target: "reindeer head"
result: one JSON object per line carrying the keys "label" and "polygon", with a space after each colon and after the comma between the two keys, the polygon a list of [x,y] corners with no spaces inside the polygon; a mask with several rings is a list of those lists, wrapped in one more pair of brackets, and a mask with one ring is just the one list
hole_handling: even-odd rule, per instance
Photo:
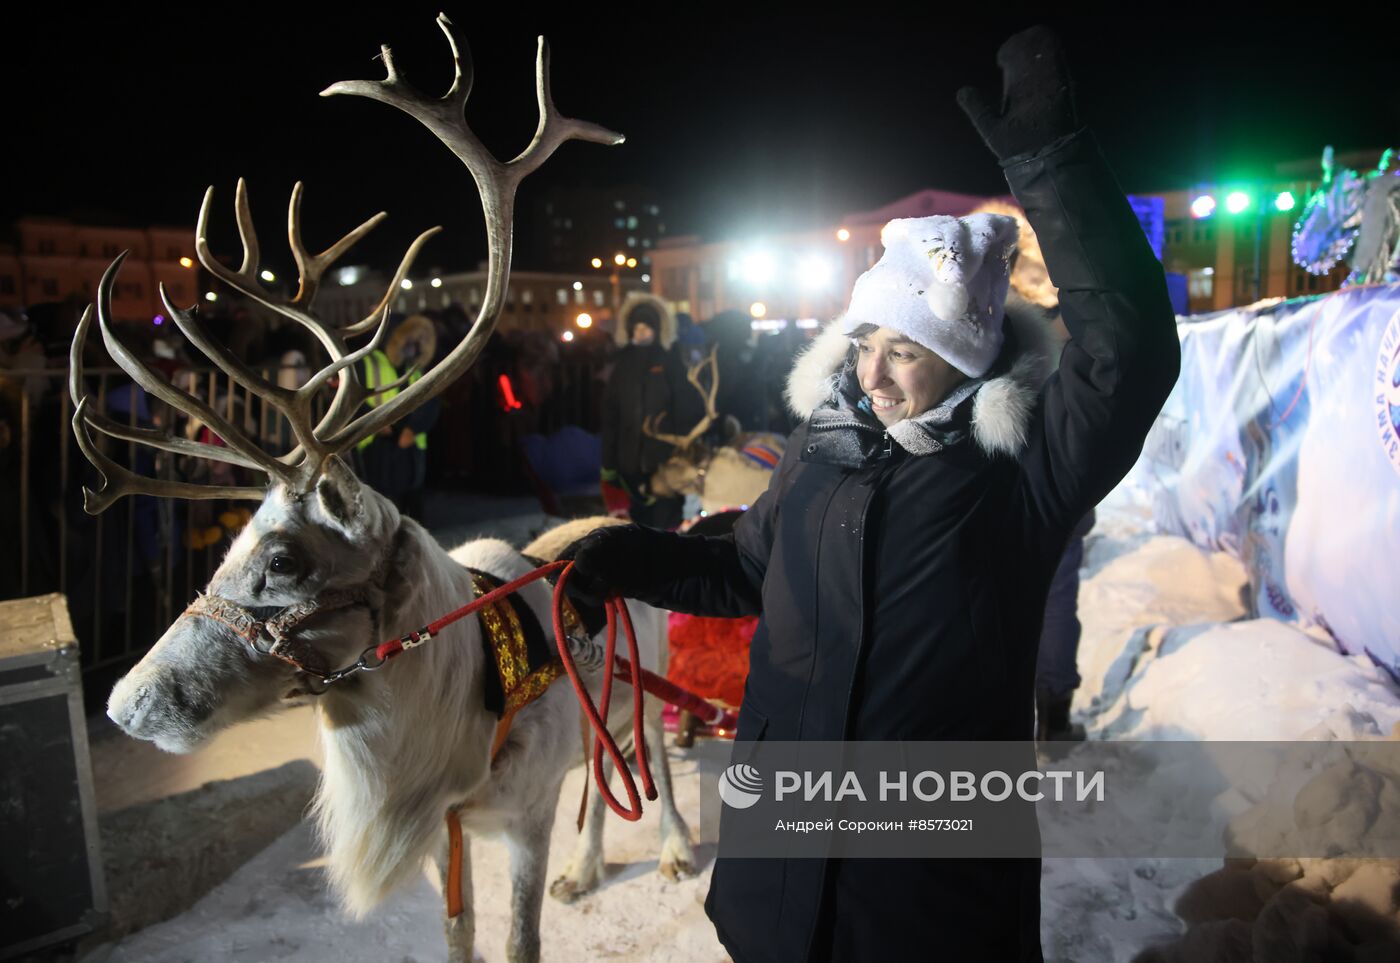
{"label": "reindeer head", "polygon": [[[236,383],[287,421],[297,444],[276,456],[200,398],[165,381],[122,344],[110,323],[112,287],[125,255],[114,260],[99,285],[95,316],[108,352],[142,388],[211,428],[226,445],[204,444],[163,429],[132,428],[107,417],[88,403],[82,365],[83,346],[93,317],[91,307],[79,323],[71,353],[70,391],[75,405],[73,427],[79,446],[104,478],[98,490],[85,490],[85,508],[94,515],[124,495],[263,499],[263,504],[233,544],[207,587],[111,694],[107,713],[128,733],[172,751],[189,751],[220,729],[320,690],[340,667],[382,640],[380,609],[397,601],[412,573],[396,573],[400,543],[409,525],[388,500],[358,481],[339,456],[441,392],[472,363],[488,341],[501,312],[510,265],[514,195],[521,180],[570,138],[615,145],[623,138],[598,126],[566,118],[555,109],[549,87],[548,48],[540,38],[536,75],[540,122],[531,144],[513,160],[502,163],[483,146],[465,122],[464,111],[472,81],[460,52],[466,50],[445,16],[438,16],[457,67],[451,88],[442,98],[427,98],[399,79],[389,48],[381,48],[386,80],[340,82],[322,93],[366,96],[399,108],[428,126],[468,168],[480,191],[488,238],[488,278],[482,305],[470,332],[430,371],[410,383],[411,372],[393,384],[365,388],[360,363],[383,342],[390,302],[420,248],[438,229],[423,232],[411,245],[379,305],[367,318],[336,330],[316,319],[310,308],[325,270],[386,215],[378,214],[320,254],[311,255],[301,242],[301,184],[294,187],[289,212],[289,238],[300,276],[299,292],[291,300],[275,300],[258,282],[259,250],[244,183],[239,182],[235,207],[245,255],[236,272],[211,255],[206,240],[212,189],[205,196],[197,227],[196,252],[207,270],[244,295],[310,330],[331,359],[300,388],[284,387],[259,375],[207,334],[195,309],[177,309],[160,289],[167,311],[185,336]],[[218,460],[267,475],[266,486],[207,486],[137,475],[105,456],[92,432],[180,454]],[[316,420],[313,406],[335,377],[340,379],[324,415]],[[393,397],[361,413],[364,401],[393,390]],[[373,338],[355,351],[346,342],[373,329]]]}
{"label": "reindeer head", "polygon": [[[649,483],[652,493],[660,497],[689,494],[698,494],[703,490],[705,469],[711,457],[710,447],[701,439],[717,416],[716,400],[719,378],[716,358],[717,346],[713,346],[706,357],[687,369],[687,380],[700,394],[705,403],[706,415],[684,436],[661,432],[657,429],[667,412],[661,412],[645,418],[642,428],[647,436],[672,444],[676,451],[654,472]],[[710,368],[711,382],[708,388],[703,385],[701,376],[706,367]]]}

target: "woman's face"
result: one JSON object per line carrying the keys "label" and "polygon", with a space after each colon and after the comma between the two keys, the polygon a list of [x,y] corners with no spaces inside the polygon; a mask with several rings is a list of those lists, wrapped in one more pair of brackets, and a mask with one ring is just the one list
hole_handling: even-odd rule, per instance
{"label": "woman's face", "polygon": [[890,329],[880,327],[855,337],[858,352],[857,373],[861,388],[869,398],[876,417],[886,427],[923,413],[938,404],[966,377],[935,353]]}

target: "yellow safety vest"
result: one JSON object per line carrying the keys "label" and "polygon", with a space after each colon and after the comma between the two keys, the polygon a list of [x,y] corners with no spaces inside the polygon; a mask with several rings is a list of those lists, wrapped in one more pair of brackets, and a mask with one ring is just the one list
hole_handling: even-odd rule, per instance
{"label": "yellow safety vest", "polygon": [[[397,371],[383,350],[377,350],[364,359],[365,383],[367,388],[372,389],[378,386],[391,383],[398,378]],[[399,391],[395,388],[369,398],[366,403],[372,408],[395,397]],[[415,436],[415,445],[420,450],[427,450],[427,434],[419,431]],[[376,436],[372,435],[361,440],[357,445],[357,449],[362,450],[372,443]],[[410,384],[414,383],[421,377],[421,372],[415,372],[410,379]]]}

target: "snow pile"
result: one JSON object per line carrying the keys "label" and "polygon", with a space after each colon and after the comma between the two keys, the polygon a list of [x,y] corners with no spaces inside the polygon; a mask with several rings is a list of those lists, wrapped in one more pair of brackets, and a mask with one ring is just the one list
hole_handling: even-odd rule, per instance
{"label": "snow pile", "polygon": [[[1343,656],[1330,640],[1273,620],[1244,620],[1247,580],[1243,567],[1229,555],[1205,552],[1180,537],[1151,535],[1147,513],[1122,491],[1100,510],[1100,521],[1088,543],[1079,610],[1084,629],[1078,661],[1084,681],[1075,702],[1092,738],[1126,740],[1308,740],[1353,741],[1385,738],[1400,722],[1400,694],[1389,677],[1364,656]],[[1046,859],[1042,890],[1043,940],[1047,960],[1102,960],[1177,963],[1220,960],[1387,960],[1400,958],[1400,869],[1395,860],[1234,860],[1149,859],[1085,860]],[[1264,811],[1246,799],[1216,800],[1221,829],[1238,838],[1275,831],[1279,819],[1308,818],[1322,827],[1341,826],[1359,805],[1374,819],[1400,803],[1381,785],[1372,801],[1329,796],[1326,776],[1318,776],[1304,793],[1320,810],[1308,816]],[[1298,777],[1281,769],[1260,775],[1259,798],[1277,781]]]}

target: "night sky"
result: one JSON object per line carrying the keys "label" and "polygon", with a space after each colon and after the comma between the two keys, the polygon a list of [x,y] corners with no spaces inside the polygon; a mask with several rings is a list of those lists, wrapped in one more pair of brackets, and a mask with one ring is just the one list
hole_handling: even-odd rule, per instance
{"label": "night sky", "polygon": [[[924,187],[992,194],[1004,190],[997,166],[953,101],[959,85],[998,82],[993,53],[1002,38],[1041,19],[1060,30],[1078,80],[1081,114],[1097,131],[1125,189],[1151,191],[1269,172],[1276,161],[1319,155],[1325,142],[1344,152],[1400,142],[1400,84],[1382,15],[1349,14],[1352,34],[1331,34],[1327,19],[1310,13],[1235,22],[1163,11],[1154,27],[1126,17],[1048,18],[1013,13],[975,22],[899,17],[850,3],[840,18],[813,17],[806,8],[742,15],[742,5],[600,6],[597,14],[524,13],[488,17],[480,4],[446,8],[471,41],[477,77],[467,116],[497,156],[513,156],[532,136],[534,36],[543,32],[552,44],[555,99],[562,111],[627,134],[620,148],[570,142],[521,187],[520,212],[547,186],[642,184],[660,192],[668,232],[720,236],[833,223],[845,212],[879,206]],[[28,213],[115,223],[193,224],[204,186],[217,186],[215,245],[232,251],[232,190],[237,176],[247,176],[268,260],[286,263],[282,237],[287,194],[296,179],[305,180],[308,243],[319,248],[379,209],[392,215],[363,248],[368,258],[392,261],[419,229],[442,222],[448,230],[421,257],[420,267],[462,268],[482,255],[480,211],[468,173],[430,134],[399,111],[356,97],[319,98],[317,92],[337,80],[382,77],[377,45],[391,44],[401,72],[423,90],[441,94],[450,79],[450,54],[432,18],[441,5],[401,2],[321,19],[298,4],[109,5],[79,12],[59,2],[10,26],[5,60],[9,159],[0,223]]]}

